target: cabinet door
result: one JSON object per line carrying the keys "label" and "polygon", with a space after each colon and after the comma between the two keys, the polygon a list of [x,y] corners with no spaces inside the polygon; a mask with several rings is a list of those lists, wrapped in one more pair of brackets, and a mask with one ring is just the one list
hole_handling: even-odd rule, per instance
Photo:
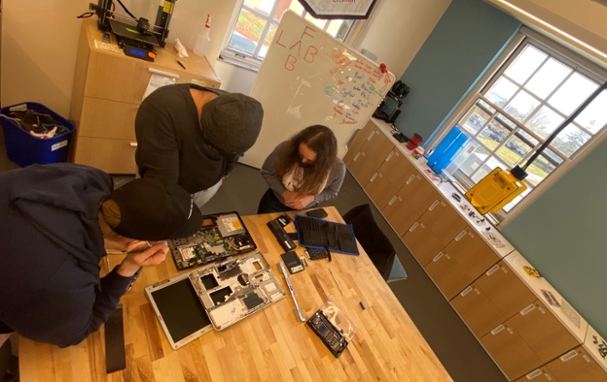
{"label": "cabinet door", "polygon": [[371,177],[378,169],[389,153],[394,147],[388,138],[376,128],[353,159],[349,167],[352,174],[363,187],[369,181]]}
{"label": "cabinet door", "polygon": [[452,206],[441,196],[434,201],[421,217],[428,227],[441,242],[444,246],[450,243],[460,232],[466,228],[467,223]]}
{"label": "cabinet door", "polygon": [[471,227],[468,227],[462,231],[445,247],[444,251],[450,254],[465,270],[473,281],[499,261],[499,257],[495,253],[476,233]]}
{"label": "cabinet door", "polygon": [[[98,98],[84,97],[84,101],[82,107],[82,117],[78,129],[78,136],[102,138],[121,139],[136,141],[134,127],[138,105],[127,103],[122,103]],[[97,150],[103,151],[104,147],[98,147]]]}
{"label": "cabinet door", "polygon": [[539,367],[543,363],[526,343],[520,335],[511,327],[503,323],[497,327],[480,339],[481,342],[487,351],[510,380],[515,380],[520,377]]}
{"label": "cabinet door", "polygon": [[559,382],[607,382],[607,373],[588,353],[582,346],[568,352],[546,365],[546,367]]}
{"label": "cabinet door", "polygon": [[514,382],[530,382],[528,381],[537,382],[560,382],[560,380],[555,379],[555,377],[544,367],[533,370]]}
{"label": "cabinet door", "polygon": [[387,219],[401,238],[412,225],[432,203],[438,196],[437,192],[429,182],[416,170],[408,179],[405,184],[390,201],[382,211]]}
{"label": "cabinet door", "polygon": [[501,261],[491,268],[477,280],[476,284],[491,301],[502,314],[507,319],[511,317],[536,300],[535,296],[531,291],[510,268],[504,261]]}
{"label": "cabinet door", "polygon": [[475,282],[456,296],[450,303],[459,314],[476,336],[478,338],[480,338],[496,327],[503,323],[506,319],[487,297],[478,287]]}
{"label": "cabinet door", "polygon": [[415,168],[398,148],[394,148],[388,155],[378,170],[383,173],[397,190],[403,187],[408,178],[416,171]]}
{"label": "cabinet door", "polygon": [[396,194],[397,190],[391,183],[388,179],[382,172],[378,171],[371,178],[364,188],[370,198],[375,204],[378,209],[383,209],[388,203],[392,197]]}
{"label": "cabinet door", "polygon": [[361,147],[367,140],[370,137],[371,133],[375,134],[374,131],[377,127],[374,122],[370,120],[362,129],[356,131],[358,132],[354,135],[353,141],[357,141]]}
{"label": "cabinet door", "polygon": [[473,280],[459,263],[453,259],[451,255],[445,252],[440,252],[425,266],[425,270],[448,300],[452,299],[460,292],[470,284],[471,284]]}
{"label": "cabinet door", "polygon": [[74,162],[98,168],[110,174],[135,174],[136,170],[136,166],[134,156],[136,145],[136,141],[82,137],[78,137],[77,142]]}
{"label": "cabinet door", "polygon": [[86,85],[84,89],[84,96],[129,103],[140,104],[145,89],[141,83],[141,74],[138,70],[138,59],[132,59],[123,55],[96,51],[91,51],[86,79]]}
{"label": "cabinet door", "polygon": [[359,152],[361,147],[362,147],[362,143],[359,142],[353,139],[350,143],[348,147],[348,151],[347,152],[343,159],[344,163],[349,167],[351,163],[354,158]]}
{"label": "cabinet door", "polygon": [[415,222],[402,238],[413,255],[423,267],[428,263],[442,250],[444,246],[441,242],[426,225],[421,217],[417,222]]}
{"label": "cabinet door", "polygon": [[538,299],[507,321],[509,326],[515,328],[530,347],[543,362],[548,362],[560,355],[576,347],[579,343],[573,336],[547,308]]}

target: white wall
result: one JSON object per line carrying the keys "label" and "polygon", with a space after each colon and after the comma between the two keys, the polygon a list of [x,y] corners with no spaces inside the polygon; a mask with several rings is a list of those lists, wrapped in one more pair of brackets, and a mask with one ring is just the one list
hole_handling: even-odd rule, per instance
{"label": "white wall", "polygon": [[601,5],[590,0],[484,0],[517,18],[527,25],[564,44],[603,67],[607,67],[607,7]]}

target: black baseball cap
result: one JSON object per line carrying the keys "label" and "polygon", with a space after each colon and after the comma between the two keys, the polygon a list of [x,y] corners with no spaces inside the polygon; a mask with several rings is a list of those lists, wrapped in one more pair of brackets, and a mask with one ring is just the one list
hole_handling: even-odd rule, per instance
{"label": "black baseball cap", "polygon": [[167,185],[157,179],[135,179],[114,191],[108,196],[119,205],[121,216],[119,225],[112,229],[121,236],[141,240],[157,240],[174,239],[187,237],[197,232],[202,227],[202,216],[192,197],[187,191],[177,184],[171,184]]}

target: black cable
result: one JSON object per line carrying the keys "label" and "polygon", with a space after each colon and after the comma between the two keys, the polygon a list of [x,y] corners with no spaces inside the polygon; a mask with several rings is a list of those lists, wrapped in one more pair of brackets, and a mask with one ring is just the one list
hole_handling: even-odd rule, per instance
{"label": "black cable", "polygon": [[607,82],[606,82],[601,86],[583,103],[575,110],[573,114],[562,123],[546,140],[531,157],[530,157],[522,168],[522,170],[526,170],[533,162],[543,152],[562,130],[566,127],[604,90],[607,89]]}
{"label": "black cable", "polygon": [[122,2],[121,0],[117,0],[118,2],[127,14],[133,18],[134,20],[138,20],[137,19],[126,7]]}
{"label": "black cable", "polygon": [[79,19],[88,18],[92,17],[95,13],[96,12],[94,12],[88,11],[90,12],[86,12],[76,17]]}

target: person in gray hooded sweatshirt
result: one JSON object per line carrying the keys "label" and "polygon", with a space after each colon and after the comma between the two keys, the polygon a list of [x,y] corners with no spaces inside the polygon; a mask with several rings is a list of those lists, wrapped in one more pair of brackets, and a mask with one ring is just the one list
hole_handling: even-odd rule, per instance
{"label": "person in gray hooded sweatshirt", "polygon": [[[86,166],[65,163],[49,165],[35,165],[0,174],[0,326],[0,347],[12,331],[30,339],[66,347],[80,342],[106,322],[112,312],[142,266],[155,265],[164,261],[168,248],[165,239],[190,236],[201,227],[202,218],[189,193],[176,184],[164,184],[156,180],[136,179],[114,191],[112,178],[102,171]],[[99,262],[106,254],[106,248],[126,252],[126,259],[101,279]]]}

